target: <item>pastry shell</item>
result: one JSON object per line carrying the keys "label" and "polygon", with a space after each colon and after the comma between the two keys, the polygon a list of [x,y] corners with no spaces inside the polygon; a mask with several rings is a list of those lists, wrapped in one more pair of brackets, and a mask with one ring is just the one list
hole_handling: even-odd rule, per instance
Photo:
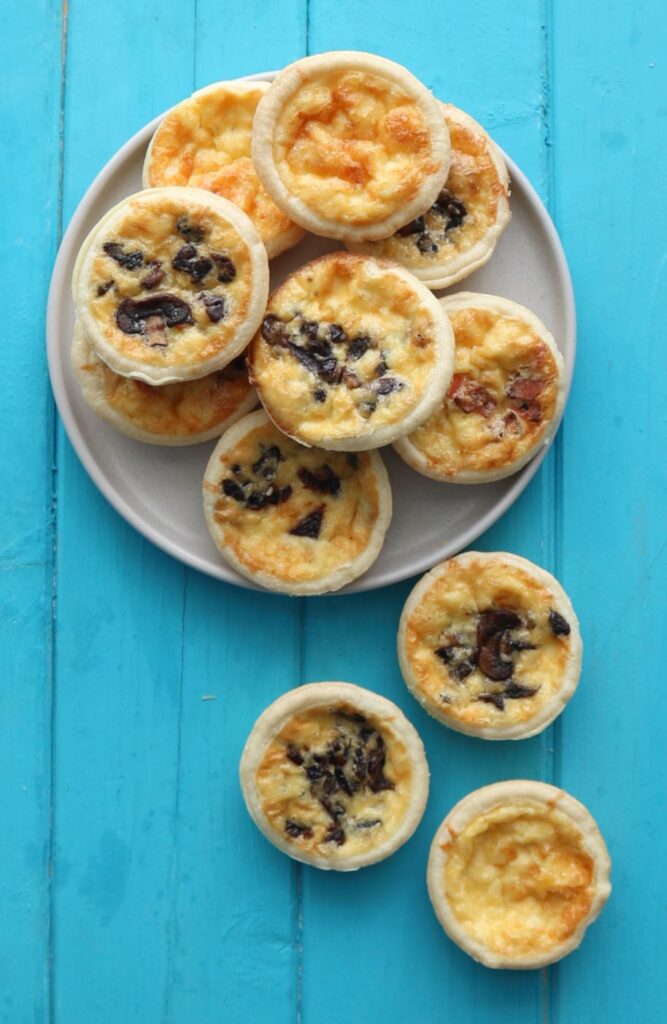
{"label": "pastry shell", "polygon": [[[438,920],[449,937],[475,960],[491,968],[518,969],[536,969],[557,962],[579,946],[589,925],[598,917],[611,892],[610,874],[611,862],[603,837],[589,811],[578,801],[563,790],[546,783],[528,780],[509,780],[487,786],[470,793],[455,805],[438,828],[431,845],[427,870],[428,892]],[[593,866],[589,907],[587,911],[570,930],[570,934],[550,948],[516,953],[495,950],[465,928],[455,913],[446,891],[445,876],[448,860],[456,840],[474,820],[504,806],[533,805],[538,812],[543,809],[548,816],[551,808],[564,817],[578,835],[581,848]]]}
{"label": "pastry shell", "polygon": [[[358,51],[334,51],[300,59],[279,72],[257,108],[253,129],[252,152],[254,164],[267,191],[292,220],[314,233],[329,238],[356,240],[385,238],[431,206],[447,176],[450,159],[449,134],[437,100],[408,70],[385,58]],[[294,181],[286,181],[283,165],[289,162],[277,155],[280,146],[293,153],[306,139],[309,148],[307,160],[302,157],[303,169],[289,172]],[[294,131],[282,125],[283,115],[290,111],[293,106]],[[373,116],[368,114],[368,103],[379,105]],[[348,207],[340,199],[347,196]]]}
{"label": "pastry shell", "polygon": [[[563,710],[577,688],[581,672],[583,645],[577,617],[570,601],[562,587],[552,575],[527,559],[505,552],[481,552],[469,551],[441,562],[421,578],[408,596],[401,615],[398,633],[398,658],[404,681],[412,694],[428,714],[455,731],[488,740],[516,740],[529,738],[543,731]],[[522,574],[516,578],[520,593],[524,590],[523,574],[527,579],[527,584],[554,597],[549,606],[565,619],[569,626],[567,649],[562,662],[554,671],[555,683],[546,699],[539,697],[535,712],[523,718],[513,711],[501,719],[502,712],[494,708],[487,722],[477,724],[444,710],[449,706],[438,703],[422,684],[416,665],[421,665],[420,647],[427,646],[417,633],[412,619],[424,601],[436,593],[436,588],[448,588],[447,575],[452,568],[464,573],[471,571],[478,580],[480,566],[493,568],[496,564],[506,575],[514,566]],[[433,677],[437,683],[438,662],[433,658]],[[518,706],[518,701],[507,702],[513,708]],[[529,590],[525,599],[528,605],[531,594]],[[521,681],[529,684],[533,681],[530,677]]]}
{"label": "pastry shell", "polygon": [[[352,871],[378,862],[391,855],[410,838],[421,821],[428,797],[429,772],[422,741],[412,725],[396,705],[384,697],[360,686],[346,682],[315,682],[298,687],[281,696],[264,711],[257,720],[245,745],[240,763],[240,783],[247,808],[254,822],[267,839],[280,850],[296,860],[325,870]],[[256,782],[256,776],[264,753],[271,741],[294,716],[318,708],[335,708],[341,704],[353,707],[357,713],[369,718],[382,729],[383,737],[396,737],[405,750],[411,768],[409,790],[405,795],[405,809],[394,831],[378,843],[370,845],[369,849],[346,856],[344,845],[330,857],[314,851],[303,851],[283,837],[271,824],[264,810]]]}

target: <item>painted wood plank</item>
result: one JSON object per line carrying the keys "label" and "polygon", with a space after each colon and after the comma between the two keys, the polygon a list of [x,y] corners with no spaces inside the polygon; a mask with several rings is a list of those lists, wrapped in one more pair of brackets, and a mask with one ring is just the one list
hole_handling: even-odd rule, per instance
{"label": "painted wood plank", "polygon": [[[331,877],[309,869],[303,869],[303,1020],[317,1019],[325,990],[328,1019],[340,1019],[353,1005],[355,1023],[412,1019],[439,1020],[443,1014],[464,1020],[541,1021],[546,998],[544,973],[495,974],[474,963],[445,938],[431,911],[425,885],[426,860],[432,834],[451,805],[472,788],[503,778],[549,776],[552,738],[549,734],[521,743],[489,743],[454,734],[429,718],[409,695],[400,677],[395,652],[395,633],[408,584],[366,595],[308,603],[304,647],[304,679],[339,678],[357,681],[396,700],[424,738],[432,776],[431,793],[425,819],[411,842],[389,861],[354,876]],[[310,7],[310,52],[343,47],[373,50],[403,62],[440,96],[460,105],[483,122],[544,193],[548,190],[548,167],[545,156],[544,89],[545,51],[540,4],[523,5],[512,14],[485,0],[467,6],[463,26],[460,5],[419,3],[406,7],[376,3],[331,5],[314,0]],[[485,550],[510,549],[551,567],[555,548],[554,458],[547,462],[516,506],[477,545]],[[354,951],[345,957],[345,985],[329,985],[333,957],[341,950]],[[474,48],[452,44],[463,35],[474,34]]]}
{"label": "painted wood plank", "polygon": [[555,199],[557,215],[571,261],[579,307],[580,351],[578,371],[564,438],[563,568],[565,580],[580,608],[587,651],[581,691],[570,715],[563,719],[559,777],[562,785],[587,803],[603,830],[612,854],[614,890],[608,908],[582,948],[559,967],[554,976],[553,1019],[560,1024],[582,1024],[594,1018],[611,1023],[666,1019],[667,975],[664,970],[666,861],[664,856],[667,758],[661,735],[661,654],[667,640],[664,513],[667,483],[664,454],[667,421],[665,324],[667,317],[667,222],[665,165],[654,155],[667,130],[667,25],[662,4],[650,2],[640,7],[577,8],[575,20],[572,4],[553,5]]}
{"label": "painted wood plank", "polygon": [[[58,577],[55,682],[55,732],[53,941],[54,1009],[56,1020],[144,1022],[163,1019],[169,991],[169,928],[175,859],[173,834],[178,772],[178,732],[182,667],[183,568],[151,546],[122,521],[95,490],[60,431],[58,454]],[[72,4],[69,17],[64,134],[64,200],[66,221],[94,175],[113,152],[136,129],[191,88],[194,27],[194,2],[153,5],[148,19],[145,8],[124,0],[109,5]]]}
{"label": "painted wood plank", "polygon": [[[171,987],[167,1020],[217,1024],[221,1019],[291,1021],[297,1018],[298,930],[298,880],[295,865],[275,850],[257,830],[245,811],[238,783],[238,764],[242,747],[256,717],[278,695],[300,682],[300,632],[301,602],[277,596],[249,594],[188,571],[184,623],[183,695],[179,747],[179,804],[175,824],[176,876],[172,892]],[[226,9],[221,33],[219,3],[198,0],[195,71],[197,88],[218,79],[264,70],[295,58],[305,42],[305,4],[288,0],[270,5],[254,2]]]}
{"label": "painted wood plank", "polygon": [[[0,434],[0,631],[2,686],[0,693],[0,806],[3,812],[3,841],[0,845],[0,1021],[44,1021],[49,1011],[48,965],[49,947],[49,849],[51,729],[51,643],[52,519],[51,511],[53,419],[44,348],[44,312],[50,267],[55,254],[58,226],[58,179],[61,25],[59,5],[41,0],[29,6],[10,0],[0,9],[0,30],[5,41],[0,116],[6,156],[0,163],[3,235],[0,264],[3,286],[3,335],[6,357],[0,380],[0,402],[5,426]],[[31,67],[30,82],[26,81],[25,67]]]}

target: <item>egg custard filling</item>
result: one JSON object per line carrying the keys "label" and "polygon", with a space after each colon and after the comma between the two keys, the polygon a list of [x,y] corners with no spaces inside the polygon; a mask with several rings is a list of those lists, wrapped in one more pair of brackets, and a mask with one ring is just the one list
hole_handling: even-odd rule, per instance
{"label": "egg custard filling", "polygon": [[462,293],[441,300],[453,328],[455,339],[455,368],[445,399],[432,415],[411,434],[397,443],[398,453],[419,471],[437,479],[467,482],[497,478],[517,470],[552,434],[563,400],[563,381],[562,360],[545,328],[528,313],[514,303],[490,296],[477,296],[473,293]]}
{"label": "egg custard filling", "polygon": [[77,325],[72,353],[73,366],[84,397],[94,411],[121,431],[140,440],[175,445],[193,443],[216,436],[237,417],[251,410],[256,401],[254,390],[249,383],[244,359],[239,357],[223,369],[196,380],[156,386],[116,374],[98,357]]}
{"label": "egg custard filling", "polygon": [[404,431],[407,417],[415,417],[425,401],[431,409],[444,393],[451,374],[452,343],[449,323],[428,300],[430,293],[406,273],[366,257],[337,252],[313,262],[296,272],[270,296],[265,319],[249,350],[250,375],[271,418],[282,430],[309,445],[359,448],[377,446]]}
{"label": "egg custard filling", "polygon": [[446,898],[459,925],[475,941],[498,955],[508,958],[546,953],[570,939],[580,924],[590,913],[594,898],[594,862],[584,843],[581,831],[569,817],[550,805],[527,800],[500,804],[472,819],[460,833],[453,835],[443,847],[447,854],[442,882]]}
{"label": "egg custard filling", "polygon": [[399,654],[408,687],[429,712],[455,728],[493,737],[494,729],[528,733],[548,707],[554,710],[541,725],[540,729],[559,712],[576,685],[580,666],[580,638],[575,615],[559,585],[550,575],[515,555],[470,553],[450,559],[422,579],[406,602],[399,633]]}
{"label": "egg custard filling", "polygon": [[128,198],[101,221],[89,243],[74,283],[79,317],[97,352],[118,372],[140,376],[143,369],[150,383],[170,382],[163,376],[173,369],[174,380],[203,376],[208,369],[220,368],[240,353],[259,320],[268,282],[266,256],[256,233],[243,213],[227,201],[199,190],[167,188],[144,191]]}
{"label": "egg custard filling", "polygon": [[391,501],[385,470],[377,453],[337,453],[305,448],[279,432],[261,412],[236,424],[237,440],[228,446],[225,434],[211,457],[204,484],[204,503],[209,529],[223,556],[230,557],[237,568],[269,586],[273,583],[296,588],[350,573],[352,578],[364,569],[358,560],[376,557],[390,517]]}
{"label": "egg custard filling", "polygon": [[412,773],[410,757],[404,743],[385,726],[362,714],[352,705],[342,703],[335,706],[315,707],[294,715],[273,738],[265,750],[256,773],[256,786],[262,810],[272,829],[302,852],[315,853],[330,858],[360,854],[385,841],[395,832],[403,820],[409,802]]}
{"label": "egg custard filling", "polygon": [[[384,240],[354,244],[353,249],[392,260],[408,268],[430,284],[433,277],[432,287],[443,287],[465,276],[487,260],[509,218],[509,181],[504,163],[497,148],[483,129],[473,119],[449,104],[442,104],[451,142],[451,162],[447,180],[430,208]],[[479,245],[488,240],[488,252],[482,253]],[[450,266],[453,272],[449,280],[446,269]]]}
{"label": "egg custard filling", "polygon": [[202,188],[223,196],[241,208],[253,221],[271,258],[298,242],[304,233],[276,205],[261,185],[250,156],[252,125],[257,104],[268,88],[268,83],[229,83],[221,82],[202,90],[172,109],[164,119],[155,133],[148,152],[144,169],[144,183],[146,187],[175,185]]}

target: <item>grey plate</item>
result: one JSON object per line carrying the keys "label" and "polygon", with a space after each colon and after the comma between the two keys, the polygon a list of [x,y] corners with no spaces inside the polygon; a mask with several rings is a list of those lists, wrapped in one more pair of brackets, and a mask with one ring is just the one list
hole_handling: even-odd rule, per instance
{"label": "grey plate", "polygon": [[[63,239],[53,271],[47,313],[47,344],[50,375],[56,402],[68,436],[94,483],[122,516],[152,542],[191,567],[243,587],[251,586],[220,558],[207,531],[202,513],[201,480],[214,442],[182,448],[154,447],[125,437],[97,417],[85,404],[71,370],[69,356],[74,318],[69,282],[77,252],[88,231],[115,202],[141,188],[141,169],[147,145],[162,117],[158,117],[132,137],[103,168],[82,199]],[[413,472],[388,447],[383,453],[391,479],[395,513],[380,557],[365,575],[344,589],[348,592],[374,589],[413,576],[467,546],[491,525],[510,507],[528,484],[546,453],[546,448],[515,476],[493,483],[468,486],[437,483]],[[449,291],[464,289],[502,295],[526,305],[545,321],[563,354],[569,391],[575,358],[575,307],[568,265],[554,227],[537,194],[519,168],[506,156],[512,182],[512,219],[488,265]],[[299,246],[272,262],[272,287],[307,260],[341,246],[309,235]],[[271,81],[275,71],[247,77]]]}

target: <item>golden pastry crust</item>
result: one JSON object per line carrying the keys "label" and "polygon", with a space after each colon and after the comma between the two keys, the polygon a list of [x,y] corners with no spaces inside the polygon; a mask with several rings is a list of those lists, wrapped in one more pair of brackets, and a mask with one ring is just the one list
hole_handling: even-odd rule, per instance
{"label": "golden pastry crust", "polygon": [[354,870],[388,857],[411,836],[422,817],[428,793],[428,769],[422,744],[414,728],[394,704],[376,694],[349,683],[327,682],[304,685],[278,699],[258,719],[245,746],[240,765],[240,780],[248,811],[262,832],[275,846],[295,859],[321,868],[345,871]]}
{"label": "golden pastry crust", "polygon": [[433,479],[462,484],[479,483],[501,479],[515,473],[549,443],[557,430],[565,404],[566,382],[562,357],[551,335],[535,315],[517,303],[495,296],[463,292],[439,300],[453,327],[455,339],[455,367],[451,383],[443,403],[417,430],[395,442],[395,449],[406,462],[419,472]]}
{"label": "golden pastry crust", "polygon": [[468,115],[450,104],[441,104],[451,141],[451,163],[446,183],[432,206],[423,214],[382,241],[350,243],[349,249],[394,261],[407,268],[429,287],[435,290],[448,287],[480,269],[490,258],[510,218],[509,194],[510,188],[508,172],[501,152],[481,126]]}
{"label": "golden pastry crust", "polygon": [[437,831],[431,847],[427,873],[428,890],[437,917],[450,938],[475,959],[489,967],[511,969],[538,968],[557,961],[580,945],[588,925],[597,918],[611,891],[609,855],[597,825],[585,807],[564,791],[540,782],[514,780],[487,786],[468,795],[453,808]]}
{"label": "golden pastry crust", "polygon": [[266,82],[231,82],[216,83],[198,91],[169,111],[153,136],[146,155],[143,172],[143,188],[162,186],[189,186],[209,190],[231,201],[245,212],[254,224],[266,248],[270,260],[301,241],[304,231],[284,214],[269,196],[261,184],[250,157],[253,119],[257,105],[269,86]]}
{"label": "golden pastry crust", "polygon": [[200,443],[219,436],[226,429],[253,409],[257,403],[256,393],[249,383],[245,363],[241,357],[223,369],[198,380],[165,385],[158,387],[115,374],[97,355],[77,322],[71,352],[72,366],[85,400],[94,412],[122,433],[137,440],[153,444],[179,446]]}
{"label": "golden pastry crust", "polygon": [[259,324],[268,292],[268,264],[265,250],[250,220],[241,210],[225,199],[199,189],[172,187],[146,190],[126,198],[104,217],[85,240],[74,270],[73,282],[76,310],[84,331],[102,360],[119,374],[157,384],[196,379],[227,365],[242,352]]}
{"label": "golden pastry crust", "polygon": [[398,653],[402,674],[408,688],[428,713],[454,730],[487,739],[522,739],[538,734],[557,717],[576,689],[581,671],[582,643],[577,618],[568,597],[553,576],[526,559],[506,553],[468,552],[440,563],[420,580],[406,601],[399,625]]}
{"label": "golden pastry crust", "polygon": [[359,240],[388,237],[393,231],[430,207],[448,175],[450,156],[449,134],[437,101],[419,81],[397,63],[366,53],[339,51],[300,59],[279,73],[258,106],[253,129],[252,156],[260,178],[275,202],[295,221],[316,234],[333,238]]}
{"label": "golden pastry crust", "polygon": [[379,554],[391,517],[391,491],[386,471],[378,453],[344,454],[305,448],[279,432],[262,410],[246,417],[225,433],[212,454],[205,475],[203,490],[205,519],[214,541],[223,557],[242,575],[270,589],[292,594],[314,594],[337,590],[366,571]]}
{"label": "golden pastry crust", "polygon": [[454,358],[453,335],[448,318],[433,295],[404,269],[367,257],[342,252],[325,255],[294,272],[270,297],[262,327],[249,347],[249,373],[267,412],[281,430],[305,445],[316,445],[332,450],[364,450],[386,444],[422,423],[439,405],[450,382]]}

